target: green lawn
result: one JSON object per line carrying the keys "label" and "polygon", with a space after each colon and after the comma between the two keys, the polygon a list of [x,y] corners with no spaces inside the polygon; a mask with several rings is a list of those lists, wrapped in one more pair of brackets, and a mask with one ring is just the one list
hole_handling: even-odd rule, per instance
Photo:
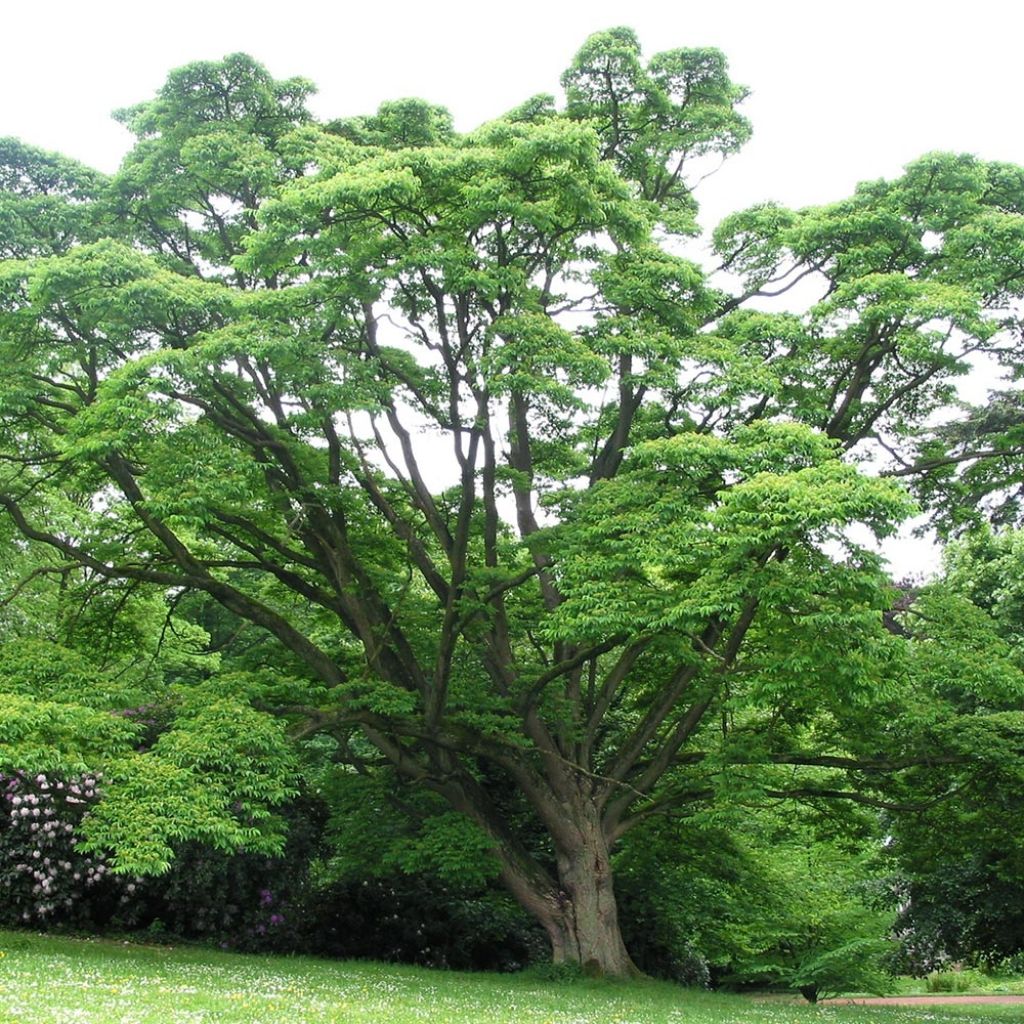
{"label": "green lawn", "polygon": [[757,1024],[853,1024],[912,1024],[919,1021],[962,1021],[1022,1020],[1021,1006],[949,1010],[842,1008],[755,1002],[744,998],[696,993],[663,983],[542,982],[525,977],[459,974],[377,964],[234,955],[195,948],[149,947],[94,940],[77,940],[0,931],[0,1023],[5,1024],[336,1024],[435,1022],[439,1024]]}

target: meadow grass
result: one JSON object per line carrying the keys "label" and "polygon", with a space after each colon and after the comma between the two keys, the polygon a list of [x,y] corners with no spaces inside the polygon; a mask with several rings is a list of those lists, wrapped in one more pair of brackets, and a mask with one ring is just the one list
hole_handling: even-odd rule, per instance
{"label": "meadow grass", "polygon": [[0,1023],[5,1024],[383,1024],[741,1024],[913,1024],[923,1021],[985,1022],[1022,1019],[1022,1006],[958,1008],[902,1008],[814,1007],[692,991],[659,982],[615,983],[594,981],[548,982],[525,976],[455,973],[379,964],[231,954],[194,947],[141,946],[94,939],[75,939],[0,931]]}

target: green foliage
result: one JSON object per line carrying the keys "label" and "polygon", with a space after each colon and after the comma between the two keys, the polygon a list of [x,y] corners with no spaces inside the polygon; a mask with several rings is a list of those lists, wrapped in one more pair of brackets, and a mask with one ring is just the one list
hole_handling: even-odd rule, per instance
{"label": "green foliage", "polygon": [[429,876],[451,885],[480,886],[494,878],[497,865],[490,855],[491,841],[481,829],[465,817],[449,811],[441,800],[403,788],[388,772],[361,775],[339,767],[321,779],[321,792],[332,810],[326,830],[330,856],[325,869],[325,877],[351,883],[367,878],[386,879],[398,874]]}
{"label": "green foliage", "polygon": [[280,849],[280,836],[264,835],[256,823],[236,819],[227,786],[208,786],[203,776],[181,767],[170,760],[153,755],[135,755],[108,763],[109,788],[104,799],[83,827],[84,841],[81,847],[87,851],[115,850],[112,862],[115,871],[137,874],[158,874],[169,869],[174,845],[192,838],[222,851],[250,845],[272,852]]}
{"label": "green foliage", "polygon": [[1019,912],[1024,866],[1024,852],[1016,823],[1024,806],[1024,763],[1021,759],[1024,725],[1020,603],[1019,599],[1020,538],[1015,530],[997,534],[984,531],[948,548],[944,578],[913,597],[903,620],[914,636],[912,670],[928,686],[929,702],[916,712],[926,741],[962,750],[964,766],[930,770],[943,776],[942,799],[913,816],[896,818],[890,826],[894,841],[889,851],[901,881],[903,952],[908,967],[919,974],[952,961],[993,964],[1024,949],[1024,920]]}
{"label": "green foliage", "polygon": [[103,175],[68,158],[34,148],[12,138],[0,138],[0,258],[6,260],[63,253],[75,246],[92,240],[99,227],[95,200],[107,183]]}
{"label": "green foliage", "polygon": [[328,131],[361,145],[395,149],[442,144],[451,140],[454,134],[451,115],[445,108],[431,105],[420,99],[410,98],[383,102],[374,116],[349,118],[332,122],[326,126]]}
{"label": "green foliage", "polygon": [[883,993],[892,987],[883,963],[895,946],[890,936],[894,913],[876,910],[876,892],[885,886],[872,854],[857,851],[876,842],[871,816],[834,811],[827,817],[790,801],[758,809],[736,808],[729,820],[702,815],[676,825],[647,826],[627,840],[617,863],[631,945],[648,971],[693,984],[694,956],[702,953],[713,981],[730,986],[804,990],[815,999],[854,991]]}
{"label": "green foliage", "polygon": [[[110,865],[120,874],[147,874],[167,870],[176,844],[199,839],[223,850],[242,848],[276,852],[282,842],[279,823],[270,810],[294,794],[295,762],[282,725],[248,704],[252,684],[223,675],[216,683],[204,681],[207,672],[219,666],[217,657],[203,656],[210,636],[199,626],[175,617],[158,593],[79,579],[69,567],[61,574],[58,593],[39,585],[44,602],[21,622],[14,622],[0,648],[0,768],[65,776],[103,772],[103,799],[78,825],[82,850],[96,855],[114,849]],[[63,635],[64,644],[52,640],[54,630]]]}
{"label": "green foliage", "polygon": [[657,208],[659,217],[670,231],[694,232],[694,204],[685,179],[686,162],[708,154],[726,154],[736,150],[750,137],[750,123],[733,108],[747,96],[747,90],[729,81],[725,56],[715,49],[679,49],[655,54],[644,67],[638,38],[628,28],[617,28],[590,36],[562,78],[569,117],[590,120],[600,133],[603,157],[613,160],[623,176],[637,185],[641,196]]}
{"label": "green foliage", "polygon": [[766,880],[775,897],[770,912],[759,914],[743,937],[744,948],[730,965],[730,981],[774,985],[803,992],[811,1001],[848,992],[885,993],[892,985],[882,964],[893,945],[887,934],[891,918],[866,906],[863,885],[847,858],[820,844],[809,849],[775,848]]}
{"label": "green foliage", "polygon": [[137,729],[133,723],[116,719],[106,713],[83,707],[13,695],[4,695],[1,735],[6,765],[30,771],[81,771],[87,768],[90,761],[127,751],[137,736]]}

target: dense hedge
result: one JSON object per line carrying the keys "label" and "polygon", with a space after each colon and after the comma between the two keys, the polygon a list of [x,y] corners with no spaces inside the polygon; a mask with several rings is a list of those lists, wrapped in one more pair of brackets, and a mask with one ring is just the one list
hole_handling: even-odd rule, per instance
{"label": "dense hedge", "polygon": [[326,808],[313,797],[299,798],[288,807],[289,837],[283,857],[273,858],[244,853],[226,854],[194,844],[182,846],[166,875],[147,879],[115,875],[101,856],[80,852],[75,830],[101,795],[101,778],[89,775],[64,778],[18,773],[0,775],[3,812],[0,821],[0,925],[138,932],[148,935],[205,942],[247,951],[303,952],[346,958],[369,958],[464,969],[514,970],[547,953],[542,935],[505,894],[490,887],[453,887],[432,878],[409,876],[346,882],[315,882],[311,873],[323,852]]}

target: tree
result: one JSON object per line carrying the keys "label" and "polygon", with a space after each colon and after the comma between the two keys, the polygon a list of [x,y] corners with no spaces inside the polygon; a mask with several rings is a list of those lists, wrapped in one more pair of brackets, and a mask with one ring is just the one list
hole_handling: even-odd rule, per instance
{"label": "tree", "polygon": [[1024,851],[1017,826],[1024,808],[1024,727],[1019,682],[1024,653],[1021,646],[1023,537],[1019,531],[982,529],[946,548],[943,578],[916,592],[902,616],[905,627],[914,638],[916,670],[929,678],[938,699],[928,703],[932,735],[948,729],[947,750],[956,744],[972,752],[970,769],[946,766],[948,798],[890,822],[889,854],[899,877],[900,924],[908,965],[920,974],[954,961],[991,965],[1024,951],[1024,915],[1020,912],[1024,880]]}
{"label": "tree", "polygon": [[[793,212],[767,204],[727,218],[713,242],[738,291],[719,290],[677,247],[697,226],[690,182],[705,162],[734,152],[750,132],[719,52],[675,49],[643,62],[635,35],[621,28],[590,37],[564,76],[565,109],[544,95],[463,136],[443,110],[414,99],[385,104],[377,115],[318,125],[307,111],[308,82],[277,82],[244,55],[176,70],[156,98],[117,115],[138,140],[113,179],[11,141],[3,144],[0,294],[0,507],[23,538],[99,578],[204,594],[271,636],[288,654],[290,672],[199,684],[188,697],[195,712],[160,749],[106,766],[109,792],[89,821],[90,843],[115,845],[122,870],[160,870],[171,837],[260,842],[262,809],[288,791],[275,715],[297,741],[328,733],[359,770],[388,769],[436,795],[481,831],[510,893],[546,928],[555,958],[616,976],[633,970],[617,921],[610,852],[631,828],[655,814],[757,791],[869,802],[883,777],[921,756],[908,734],[887,728],[901,691],[889,677],[904,643],[881,626],[891,595],[879,557],[850,538],[854,523],[887,534],[913,507],[901,485],[858,469],[859,454],[890,451],[895,475],[928,484],[933,465],[978,464],[985,452],[937,454],[928,416],[953,401],[955,380],[981,352],[1013,358],[1013,305],[1023,282],[1016,255],[1024,181],[1018,169],[936,154],[836,205]],[[820,282],[824,298],[804,315],[764,312],[758,303],[804,279]],[[163,790],[177,794],[173,821],[149,798],[147,835],[127,827],[129,802]]]}
{"label": "tree", "polygon": [[853,992],[886,993],[892,984],[883,962],[895,945],[889,936],[893,916],[870,906],[869,872],[859,857],[817,841],[798,848],[780,844],[768,865],[762,885],[768,897],[765,913],[750,913],[732,964],[733,980],[799,991],[809,1002]]}
{"label": "tree", "polygon": [[630,834],[616,856],[616,871],[629,950],[646,971],[693,984],[800,990],[812,1001],[834,994],[888,989],[882,957],[894,951],[892,937],[895,909],[880,909],[889,888],[888,872],[879,855],[882,845],[877,812],[867,807],[846,808],[845,813],[816,813],[790,799],[725,807],[712,805],[696,811],[683,821],[653,817]]}

